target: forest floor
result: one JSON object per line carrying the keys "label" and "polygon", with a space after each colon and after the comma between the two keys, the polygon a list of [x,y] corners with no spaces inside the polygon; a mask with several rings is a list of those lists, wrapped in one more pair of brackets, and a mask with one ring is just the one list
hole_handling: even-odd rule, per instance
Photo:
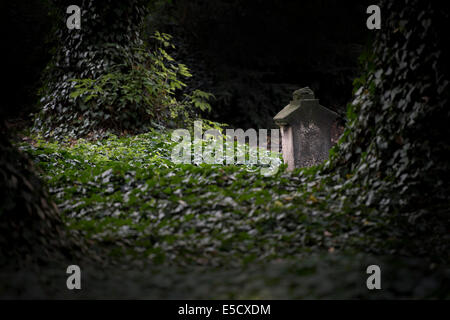
{"label": "forest floor", "polygon": [[[389,221],[378,216],[374,208],[356,205],[351,201],[333,198],[330,188],[334,185],[321,176],[316,166],[287,173],[283,165],[276,175],[265,177],[252,167],[234,165],[174,164],[169,156],[173,145],[167,132],[153,131],[146,134],[95,141],[78,140],[65,143],[49,142],[34,137],[19,143],[20,149],[29,154],[37,166],[68,227],[81,233],[93,251],[103,263],[73,262],[82,266],[87,279],[80,293],[69,292],[64,286],[66,274],[54,266],[47,266],[48,272],[37,280],[25,272],[15,274],[17,284],[34,281],[38,291],[11,290],[13,296],[80,298],[235,298],[288,299],[311,298],[450,298],[450,270],[421,255],[414,256],[414,239],[399,238]],[[382,290],[368,290],[366,268],[372,264],[380,265],[383,275]]]}

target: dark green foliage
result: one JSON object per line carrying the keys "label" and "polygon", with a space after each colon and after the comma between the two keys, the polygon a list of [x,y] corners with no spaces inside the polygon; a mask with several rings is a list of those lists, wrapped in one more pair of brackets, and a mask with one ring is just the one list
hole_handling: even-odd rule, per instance
{"label": "dark green foliage", "polygon": [[[120,132],[142,132],[153,123],[165,123],[170,119],[179,118],[184,121],[191,115],[195,107],[205,109],[210,108],[206,101],[209,96],[194,94],[185,96],[181,102],[175,99],[175,91],[186,85],[179,80],[180,76],[191,76],[186,66],[176,63],[164,49],[171,47],[170,36],[166,34],[155,33],[153,38],[156,45],[151,48],[146,47],[142,40],[140,28],[146,13],[146,1],[139,0],[127,1],[105,1],[99,2],[85,0],[81,2],[82,20],[81,30],[69,30],[61,21],[57,26],[57,46],[53,58],[46,71],[46,81],[42,91],[42,110],[35,122],[35,128],[44,133],[44,137],[69,137],[101,135],[107,131]],[[55,15],[66,17],[64,5],[59,4]]]}
{"label": "dark green foliage", "polygon": [[425,255],[435,260],[446,260],[445,244],[433,247],[431,242],[416,244],[422,239],[408,239],[393,221],[392,216],[354,201],[353,197],[340,197],[357,185],[346,183],[337,194],[333,177],[323,175],[317,167],[286,173],[282,167],[275,176],[263,177],[257,170],[249,171],[246,167],[238,166],[174,164],[170,159],[170,151],[174,145],[167,135],[154,131],[146,134],[124,138],[111,137],[97,142],[80,141],[71,145],[38,141],[32,147],[24,143],[23,148],[39,163],[50,186],[50,190],[70,227],[81,231],[100,247],[111,246],[111,256],[127,256],[154,263],[246,266],[250,262],[297,257],[305,258],[313,252],[349,252],[362,251],[381,254],[394,253],[405,255]]}
{"label": "dark green foliage", "polygon": [[[69,30],[66,26],[66,15],[67,2],[58,2],[55,6],[54,18],[59,22],[55,25],[57,44],[53,58],[46,71],[46,81],[42,93],[43,97],[41,101],[43,108],[35,123],[36,128],[45,132],[46,136],[56,136],[74,134],[87,135],[91,129],[98,129],[99,119],[104,120],[107,114],[107,110],[102,110],[103,114],[99,114],[99,110],[89,110],[83,103],[81,99],[77,101],[69,97],[76,84],[71,80],[76,79],[96,79],[111,72],[112,67],[122,65],[126,73],[132,67],[131,63],[135,58],[136,53],[134,48],[142,46],[139,30],[139,26],[145,15],[144,1],[136,0],[124,2],[112,1],[97,1],[83,0],[79,4],[82,9],[82,25],[80,30],[75,29]],[[114,109],[118,106],[110,106]]]}
{"label": "dark green foliage", "polygon": [[[97,141],[75,140],[65,143],[37,139],[21,146],[42,169],[41,177],[49,186],[50,193],[59,208],[66,226],[83,234],[93,247],[106,249],[109,255],[101,257],[116,262],[128,261],[145,266],[149,276],[117,272],[135,286],[156,284],[164,292],[152,291],[156,298],[166,297],[167,287],[180,289],[180,297],[204,297],[217,285],[214,297],[262,298],[347,297],[367,297],[361,278],[361,266],[386,261],[382,256],[410,256],[418,259],[396,260],[382,266],[390,286],[382,291],[383,297],[448,297],[448,270],[437,268],[436,263],[449,263],[449,163],[445,157],[449,153],[448,62],[443,43],[449,11],[433,3],[406,0],[398,3],[381,2],[384,15],[382,31],[378,31],[374,51],[363,55],[364,73],[355,83],[355,98],[348,108],[348,126],[339,144],[331,152],[330,160],[319,166],[287,172],[281,170],[273,177],[264,177],[244,166],[174,164],[170,159],[172,143],[167,132],[150,131],[144,134],[117,138],[114,134]],[[160,81],[154,72],[163,70],[172,77],[168,87],[162,86],[168,100],[157,100],[149,93],[146,105],[168,107],[178,85],[176,74],[187,72],[182,65],[164,65],[171,59],[164,50],[145,53],[140,48],[127,51],[129,39],[112,56],[119,55],[121,61],[96,73],[84,65],[75,72],[88,73],[64,81],[71,89],[53,88],[62,95],[45,97],[54,102],[63,96],[76,102],[74,110],[99,111],[108,104],[121,106],[121,98],[127,101],[121,110],[144,110],[153,120],[152,109],[134,107],[140,91],[151,93],[152,86],[144,81]],[[41,209],[51,207],[39,187],[27,182],[32,175],[23,158],[6,143],[2,143],[1,172],[3,192],[7,197],[1,208],[2,227],[0,245],[13,242],[22,248],[33,239],[39,239],[37,243],[53,242],[62,225],[54,208],[45,215]],[[55,105],[49,125],[55,136],[71,136],[72,119]],[[81,113],[82,119],[94,119],[93,124],[75,126],[75,132],[85,135],[105,126],[105,119]],[[207,109],[208,94],[196,90],[193,95],[185,97],[194,106]],[[120,121],[110,126],[119,131],[129,127]],[[169,37],[164,34],[156,34],[164,47]],[[271,295],[264,289],[271,285],[280,290]],[[191,288],[206,282],[206,292]],[[360,252],[376,255],[361,259]],[[153,66],[139,68],[150,60]],[[117,118],[124,112],[109,113]],[[54,271],[47,269],[44,279]],[[197,267],[207,268],[196,274]],[[142,289],[135,295],[142,297]]]}
{"label": "dark green foliage", "polygon": [[448,175],[450,166],[447,156],[450,150],[449,138],[450,133],[448,54],[445,44],[449,20],[449,8],[424,1],[383,1],[381,6],[385,16],[382,29],[378,33],[373,52],[365,58],[365,74],[355,82],[357,89],[354,100],[348,110],[349,122],[341,142],[333,151],[333,156],[327,170],[335,170],[334,177],[343,185],[354,185],[344,193],[353,197],[358,203],[377,208],[387,217],[391,217],[403,230],[416,239],[433,235],[443,243],[448,241],[450,191]]}

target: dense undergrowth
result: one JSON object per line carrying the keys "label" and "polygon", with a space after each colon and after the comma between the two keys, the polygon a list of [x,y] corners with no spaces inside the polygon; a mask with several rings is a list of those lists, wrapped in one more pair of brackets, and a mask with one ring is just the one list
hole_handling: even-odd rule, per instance
{"label": "dense undergrowth", "polygon": [[[117,2],[111,0],[100,2],[82,0],[84,28],[70,30],[55,23],[52,48],[53,56],[43,73],[40,91],[40,110],[35,116],[34,130],[47,138],[60,139],[79,137],[101,138],[111,131],[117,134],[126,133],[141,133],[160,124],[176,126],[186,122],[199,112],[210,110],[208,100],[213,96],[196,88],[186,92],[184,80],[192,76],[185,65],[177,61],[167,53],[169,49],[174,49],[170,35],[156,31],[148,36],[148,41],[144,42],[142,32],[142,25],[148,9],[145,1],[139,0]],[[49,10],[57,22],[65,13],[66,3],[55,1]]]}
{"label": "dense undergrowth", "polygon": [[[167,133],[153,131],[142,135],[118,138],[114,136],[104,140],[91,142],[80,140],[64,144],[36,140],[33,145],[23,144],[21,148],[29,153],[43,171],[42,176],[48,183],[50,191],[70,228],[82,231],[88,238],[111,247],[111,254],[139,256],[153,262],[191,263],[211,265],[244,264],[250,261],[302,256],[317,250],[332,252],[354,250],[384,254],[391,253],[407,255],[430,255],[430,249],[423,244],[418,248],[415,239],[405,240],[405,235],[396,223],[395,214],[382,214],[373,207],[358,204],[344,197],[336,197],[334,189],[356,188],[351,184],[339,185],[327,176],[321,176],[320,166],[286,173],[283,166],[276,175],[267,177],[245,166],[173,164],[169,156],[174,144]],[[434,247],[434,260],[441,260]]]}
{"label": "dense undergrowth", "polygon": [[[174,144],[166,131],[154,130],[145,134],[121,137],[112,136],[99,141],[74,140],[66,142],[50,142],[36,138],[20,144],[20,149],[28,153],[40,169],[41,174],[69,229],[81,233],[103,262],[103,272],[96,271],[93,263],[81,262],[90,275],[90,287],[79,297],[255,298],[368,297],[445,297],[448,290],[447,271],[439,266],[446,254],[422,239],[408,238],[395,218],[395,213],[381,214],[376,208],[356,204],[351,198],[337,197],[335,191],[355,187],[348,183],[341,187],[331,178],[321,173],[321,166],[287,172],[283,165],[275,176],[264,176],[252,166],[241,165],[173,164],[169,154]],[[384,292],[370,295],[364,285],[364,267],[372,263],[381,265],[390,273],[385,280],[388,284]],[[73,297],[57,286],[51,287],[41,279],[41,289],[50,297]],[[44,274],[49,277],[58,272],[50,268]]]}
{"label": "dense undergrowth", "polygon": [[[331,152],[329,160],[318,166],[287,172],[283,166],[272,176],[261,175],[259,169],[265,164],[239,165],[179,164],[171,161],[171,152],[174,145],[168,129],[158,129],[153,117],[162,111],[167,116],[177,105],[175,90],[181,84],[177,78],[180,65],[164,64],[170,59],[160,50],[161,56],[150,59],[156,67],[141,68],[146,62],[133,55],[138,51],[125,51],[124,60],[140,60],[116,71],[101,62],[100,72],[87,76],[83,63],[100,63],[93,53],[108,49],[107,42],[80,57],[74,50],[72,59],[82,61],[79,66],[69,62],[49,69],[54,73],[44,100],[45,104],[35,123],[35,129],[43,135],[32,134],[17,146],[32,158],[52,198],[46,201],[42,189],[35,200],[27,194],[16,194],[19,184],[27,186],[27,181],[13,165],[12,156],[1,163],[7,183],[6,192],[12,200],[7,209],[21,208],[29,202],[50,206],[53,199],[59,209],[50,208],[53,218],[47,221],[61,224],[59,213],[68,229],[82,235],[92,252],[86,256],[91,269],[98,260],[103,269],[122,276],[114,266],[131,264],[143,266],[147,273],[122,275],[132,286],[160,284],[153,295],[163,297],[164,288],[177,287],[189,297],[339,297],[335,290],[344,290],[344,296],[357,297],[368,294],[361,276],[367,263],[384,264],[386,255],[395,261],[382,266],[385,271],[412,259],[402,272],[412,277],[396,285],[399,277],[390,281],[384,297],[448,297],[449,227],[448,208],[448,162],[444,156],[448,151],[448,89],[448,74],[435,36],[448,13],[430,7],[424,2],[412,1],[410,6],[389,4],[391,15],[386,21],[386,27],[377,37],[375,54],[368,56],[363,74],[355,83],[354,101],[349,105],[347,127],[339,143]],[[190,107],[178,106],[180,112],[207,107],[208,94],[197,91],[198,101],[190,99]],[[136,82],[135,92],[127,96],[128,80],[149,78],[158,72],[164,70],[163,77],[156,76],[156,84]],[[421,16],[423,24],[410,23],[400,18],[404,16]],[[157,91],[155,96],[143,94],[148,100],[137,101],[141,93],[154,87]],[[247,280],[254,286],[237,294],[237,286]],[[208,283],[202,292],[193,290],[199,279]],[[124,49],[130,44],[141,44],[138,37],[124,40]],[[137,6],[136,17],[127,22],[133,25],[143,17]],[[103,296],[109,290],[104,287],[89,286]],[[95,40],[97,35],[87,34],[85,45]],[[50,233],[40,232],[38,236],[43,243]],[[129,9],[123,4],[117,14],[126,14]],[[65,77],[65,67],[74,69],[69,78]],[[445,267],[442,273],[434,272],[439,264]],[[349,278],[335,279],[347,270]],[[43,212],[28,210],[36,218]],[[51,268],[45,270],[43,277],[51,276]],[[76,36],[67,46],[77,46]],[[99,128],[103,131],[99,137],[92,134]],[[120,107],[123,101],[123,109],[110,108],[110,103]],[[111,116],[118,122],[109,126]],[[170,287],[182,277],[184,282]],[[267,293],[268,286],[276,291]]]}

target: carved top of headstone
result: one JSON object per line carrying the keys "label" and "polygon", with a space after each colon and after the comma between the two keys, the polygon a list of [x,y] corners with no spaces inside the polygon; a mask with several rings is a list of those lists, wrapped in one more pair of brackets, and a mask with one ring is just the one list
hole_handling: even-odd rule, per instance
{"label": "carved top of headstone", "polygon": [[293,96],[293,101],[290,102],[292,103],[297,103],[301,101],[299,100],[311,99],[315,99],[314,92],[308,87],[304,87],[306,88],[297,89],[299,90],[294,91]]}
{"label": "carved top of headstone", "polygon": [[317,109],[316,113],[325,114],[329,113],[333,117],[337,116],[334,112],[324,107],[319,104],[319,100],[315,98],[314,92],[308,87],[304,87],[293,92],[293,100],[274,117],[275,123],[280,126],[292,125],[293,123],[297,123],[300,117],[304,117],[312,111],[311,109]]}

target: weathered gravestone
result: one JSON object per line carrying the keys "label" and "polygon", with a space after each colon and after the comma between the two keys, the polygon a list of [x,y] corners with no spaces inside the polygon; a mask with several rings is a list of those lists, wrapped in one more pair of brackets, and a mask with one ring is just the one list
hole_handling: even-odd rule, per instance
{"label": "weathered gravestone", "polygon": [[288,166],[288,170],[293,170],[294,168],[311,166],[319,163],[328,158],[329,150],[332,146],[332,128],[338,116],[336,113],[319,104],[319,100],[315,98],[314,93],[310,88],[306,87],[295,91],[293,94],[293,100],[273,118],[275,123],[281,127],[282,145],[283,157]]}

